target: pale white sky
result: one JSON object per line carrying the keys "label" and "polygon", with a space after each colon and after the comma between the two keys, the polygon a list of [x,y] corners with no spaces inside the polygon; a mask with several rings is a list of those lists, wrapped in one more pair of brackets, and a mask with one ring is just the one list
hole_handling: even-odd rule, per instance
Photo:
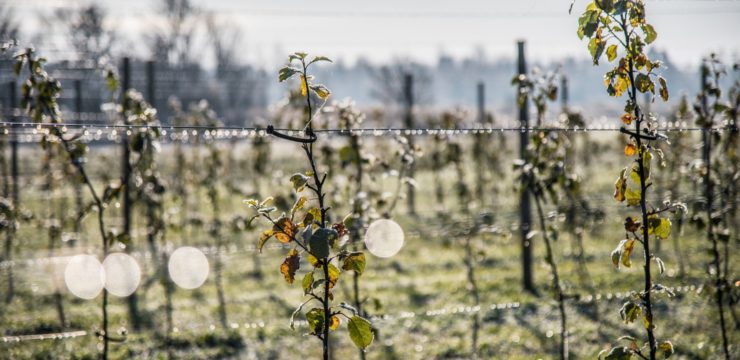
{"label": "pale white sky", "polygon": [[[442,52],[457,57],[470,55],[479,47],[491,58],[513,56],[516,42],[520,38],[527,39],[528,58],[543,61],[570,56],[587,57],[587,51],[575,34],[577,19],[587,0],[576,0],[572,16],[567,13],[572,0],[361,0],[192,0],[201,9],[213,11],[221,21],[239,26],[245,31],[243,60],[262,66],[279,63],[288,52],[300,50],[321,54],[351,62],[362,56],[376,63],[397,56],[409,57],[431,63]],[[680,66],[693,66],[708,52],[717,52],[727,58],[740,58],[740,0],[647,0],[648,19],[660,33],[655,47],[666,51]],[[144,55],[144,46],[137,41],[159,19],[155,11],[156,0],[97,0],[100,4],[109,9],[111,24],[124,34],[128,43],[120,47],[136,54]],[[20,16],[32,18],[45,8],[89,3],[84,0],[0,0],[10,3]],[[38,25],[31,24],[22,30],[27,34],[37,31]]]}

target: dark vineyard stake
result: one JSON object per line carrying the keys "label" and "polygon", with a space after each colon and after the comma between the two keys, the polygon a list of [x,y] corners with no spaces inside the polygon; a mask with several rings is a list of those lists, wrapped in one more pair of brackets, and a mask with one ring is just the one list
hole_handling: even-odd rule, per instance
{"label": "dark vineyard stake", "polygon": [[[414,129],[413,108],[414,104],[413,91],[413,75],[409,73],[404,76],[403,86],[403,90],[406,108],[405,111],[405,127],[409,129]],[[411,216],[416,214],[415,207],[415,190],[413,184],[409,183],[407,190],[407,202],[408,212]],[[408,172],[408,177],[413,179],[415,171],[415,164],[410,164]],[[413,137],[408,135],[408,141],[410,146],[413,147]]]}
{"label": "dark vineyard stake", "polygon": [[[133,242],[131,236],[131,230],[132,222],[131,215],[132,205],[130,189],[131,181],[131,175],[130,154],[128,130],[124,129],[121,142],[122,150],[122,177],[121,177],[123,204],[122,205],[123,216],[122,233],[124,237],[128,239],[129,244],[126,248],[126,252],[130,252],[133,246]],[[131,79],[130,58],[124,57],[122,65],[122,77],[121,100],[123,108],[123,112],[125,115],[128,103],[126,94],[131,87]],[[139,317],[137,296],[134,292],[127,299],[131,324],[134,330],[139,330],[141,325]],[[122,119],[124,124],[127,124],[127,119]]]}
{"label": "dark vineyard stake", "polygon": [[[486,164],[476,164],[476,193],[477,201],[480,202],[480,208],[483,208],[484,194],[485,190],[484,189],[486,181],[485,176],[485,172]],[[484,126],[486,120],[485,109],[485,85],[482,81],[477,83],[477,119],[480,126]],[[485,145],[485,141],[480,136],[476,136],[475,140],[478,145],[476,151],[482,152],[486,152],[487,148]],[[485,159],[485,154],[473,154],[480,159]]]}
{"label": "dark vineyard stake", "polygon": [[[527,235],[530,231],[531,218],[530,199],[529,191],[522,191],[520,197],[520,221],[522,248],[522,280],[523,288],[528,291],[535,292],[535,287],[533,281],[532,256],[532,244]],[[522,102],[518,104],[520,127],[529,127],[528,99],[525,97]],[[524,53],[525,41],[518,41],[518,73],[521,77],[526,75],[526,62]],[[528,144],[529,136],[527,132],[520,132],[520,158],[526,158],[526,152]]]}
{"label": "dark vineyard stake", "polygon": [[[12,250],[17,224],[18,209],[20,204],[19,191],[20,187],[18,183],[18,144],[16,136],[12,136],[10,141],[11,149],[11,161],[12,197],[13,210],[12,223],[6,234],[5,253],[4,260],[10,261],[12,257]],[[11,122],[17,121],[15,114],[15,110],[17,106],[17,100],[16,83],[12,80],[9,84],[9,104],[10,118]],[[10,303],[14,296],[14,282],[13,267],[7,267],[7,286],[6,303]]]}
{"label": "dark vineyard stake", "polygon": [[561,104],[563,114],[568,112],[569,92],[568,84],[568,80],[567,76],[563,75],[561,78]]}
{"label": "dark vineyard stake", "polygon": [[146,73],[147,77],[147,100],[153,109],[157,109],[156,96],[156,84],[155,61],[147,61]]}
{"label": "dark vineyard stake", "polygon": [[[74,223],[74,230],[77,241],[79,244],[82,230],[82,219],[84,215],[84,207],[82,195],[83,190],[81,181],[74,181],[74,192],[76,217]],[[75,105],[76,119],[78,123],[82,123],[81,115],[83,111],[82,84],[82,81],[78,79],[74,81],[75,97]]]}

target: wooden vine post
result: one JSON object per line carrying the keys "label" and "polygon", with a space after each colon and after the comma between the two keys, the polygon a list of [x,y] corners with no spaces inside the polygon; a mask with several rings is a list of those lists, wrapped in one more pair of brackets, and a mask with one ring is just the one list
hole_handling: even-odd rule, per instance
{"label": "wooden vine post", "polygon": [[[523,289],[532,292],[536,291],[533,280],[532,258],[533,250],[533,245],[529,236],[532,222],[531,215],[530,195],[529,191],[522,191],[520,195],[520,230],[522,250],[522,283]],[[527,149],[529,141],[529,136],[528,132],[524,130],[529,127],[529,121],[528,98],[524,96],[523,101],[518,101],[519,116],[520,126],[522,130],[520,133],[520,158],[523,159],[527,157]],[[525,43],[522,39],[517,44],[518,54],[517,71],[518,77],[526,77]],[[519,99],[518,95],[525,91],[523,83],[520,83],[516,98]]]}

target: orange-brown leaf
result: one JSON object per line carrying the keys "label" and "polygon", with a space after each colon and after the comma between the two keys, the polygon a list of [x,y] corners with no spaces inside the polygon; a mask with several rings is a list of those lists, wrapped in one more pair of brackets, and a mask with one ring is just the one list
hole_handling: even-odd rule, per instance
{"label": "orange-brown leaf", "polygon": [[627,156],[634,156],[636,153],[636,147],[635,145],[630,143],[631,144],[626,145],[624,149],[624,154]]}
{"label": "orange-brown leaf", "polygon": [[260,236],[258,244],[258,248],[261,253],[262,249],[266,242],[273,236],[274,236],[274,230],[265,230]]}
{"label": "orange-brown leaf", "polygon": [[634,119],[632,115],[628,113],[624,113],[621,117],[621,120],[624,124],[629,125],[632,123],[633,119]]}
{"label": "orange-brown leaf", "polygon": [[273,227],[274,235],[279,242],[283,243],[288,243],[295,237],[296,231],[296,227],[289,218],[283,217],[278,220]]}
{"label": "orange-brown leaf", "polygon": [[297,250],[292,249],[288,254],[283,262],[280,267],[280,271],[283,275],[288,283],[292,284],[295,278],[295,272],[299,269],[300,263],[300,256]]}

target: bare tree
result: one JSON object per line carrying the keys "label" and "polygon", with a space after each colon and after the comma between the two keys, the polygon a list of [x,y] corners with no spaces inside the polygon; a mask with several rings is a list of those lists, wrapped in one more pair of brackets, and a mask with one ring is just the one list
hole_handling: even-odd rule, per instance
{"label": "bare tree", "polygon": [[220,21],[211,13],[206,19],[206,26],[209,45],[212,49],[215,63],[215,76],[219,83],[222,93],[220,97],[222,113],[229,125],[244,125],[242,118],[249,110],[259,102],[259,93],[263,80],[261,74],[248,65],[242,63],[239,54],[244,52],[243,39],[243,33],[240,27],[231,23]]}
{"label": "bare tree", "polygon": [[105,9],[94,3],[77,8],[61,8],[56,10],[53,15],[52,22],[61,25],[64,29],[69,43],[75,51],[78,59],[88,59],[92,60],[97,64],[100,59],[110,55],[111,49],[116,39],[116,32],[105,25],[107,13]]}
{"label": "bare tree", "polygon": [[188,64],[191,59],[191,50],[193,41],[198,25],[200,11],[192,4],[190,0],[160,0],[157,11],[164,16],[165,25],[156,30],[150,41],[151,53],[154,58],[164,60],[174,65],[179,65]]}
{"label": "bare tree", "polygon": [[404,88],[404,79],[406,75],[411,75],[414,83],[412,89],[412,103],[418,105],[429,104],[433,98],[431,90],[432,81],[432,77],[428,68],[421,64],[407,60],[397,59],[388,64],[378,68],[370,68],[371,74],[373,81],[373,87],[371,90],[371,96],[387,105],[404,106],[408,100]]}
{"label": "bare tree", "polygon": [[227,23],[217,21],[214,15],[210,14],[207,18],[206,22],[209,40],[212,47],[215,61],[216,77],[222,79],[228,77],[229,73],[238,68],[237,53],[243,39],[243,34],[240,28]]}
{"label": "bare tree", "polygon": [[20,32],[20,27],[15,17],[15,15],[11,7],[5,4],[0,3],[0,42],[18,39],[17,38]]}

